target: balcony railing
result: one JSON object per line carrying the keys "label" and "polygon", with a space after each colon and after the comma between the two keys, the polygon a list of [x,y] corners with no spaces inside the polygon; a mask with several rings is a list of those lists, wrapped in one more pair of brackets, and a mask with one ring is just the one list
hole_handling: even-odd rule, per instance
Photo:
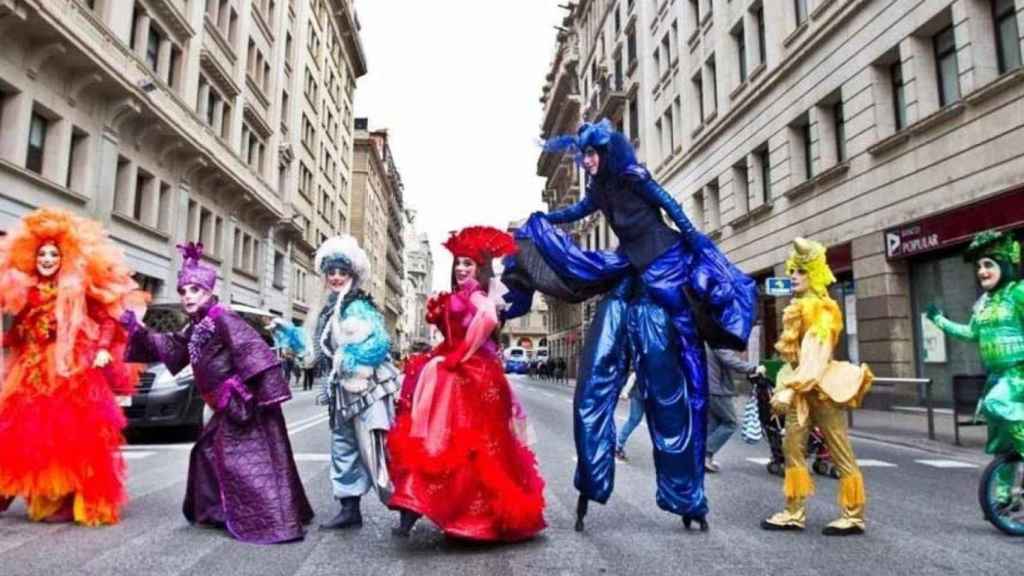
{"label": "balcony railing", "polygon": [[629,96],[625,88],[623,75],[617,73],[616,75],[608,74],[603,75],[597,83],[588,103],[587,108],[584,113],[584,118],[590,122],[601,118],[617,118],[624,108]]}

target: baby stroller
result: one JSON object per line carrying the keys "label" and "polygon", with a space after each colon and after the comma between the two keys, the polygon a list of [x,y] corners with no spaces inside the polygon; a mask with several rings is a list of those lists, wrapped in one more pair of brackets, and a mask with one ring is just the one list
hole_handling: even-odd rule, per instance
{"label": "baby stroller", "polygon": [[[783,436],[785,432],[784,417],[772,413],[770,401],[774,388],[774,380],[782,364],[778,361],[766,361],[767,375],[755,373],[749,377],[752,385],[752,392],[756,399],[759,417],[764,435],[769,445],[772,460],[765,467],[769,473],[778,476],[784,476]],[[808,440],[807,455],[813,457],[812,469],[816,474],[838,478],[839,474],[832,461],[822,434],[816,426],[812,430]]]}

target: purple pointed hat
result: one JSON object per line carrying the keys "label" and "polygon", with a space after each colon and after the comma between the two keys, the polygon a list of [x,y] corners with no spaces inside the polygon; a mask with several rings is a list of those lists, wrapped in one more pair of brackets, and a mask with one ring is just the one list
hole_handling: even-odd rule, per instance
{"label": "purple pointed hat", "polygon": [[217,278],[217,270],[211,266],[202,262],[203,244],[191,242],[183,245],[176,245],[183,258],[182,266],[178,274],[177,287],[180,291],[183,287],[190,284],[199,286],[211,292],[214,290]]}

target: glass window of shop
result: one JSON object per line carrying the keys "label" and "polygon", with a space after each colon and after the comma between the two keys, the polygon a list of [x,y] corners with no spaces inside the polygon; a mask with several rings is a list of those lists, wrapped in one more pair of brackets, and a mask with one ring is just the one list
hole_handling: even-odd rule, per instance
{"label": "glass window of shop", "polygon": [[963,261],[962,247],[911,261],[912,322],[914,331],[916,372],[918,377],[933,379],[933,397],[938,403],[949,405],[952,401],[952,379],[955,374],[983,374],[984,370],[981,364],[976,343],[963,342],[942,334],[925,323],[924,315],[929,305],[935,303],[947,317],[956,322],[965,323],[969,321],[973,306],[982,293],[976,281],[973,264]]}

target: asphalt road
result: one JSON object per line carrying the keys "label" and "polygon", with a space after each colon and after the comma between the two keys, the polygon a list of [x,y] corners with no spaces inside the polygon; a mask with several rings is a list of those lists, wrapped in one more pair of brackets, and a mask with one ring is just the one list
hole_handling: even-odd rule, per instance
{"label": "asphalt road", "polygon": [[[574,459],[571,422],[571,389],[515,376],[514,383],[536,431],[536,449],[547,484],[547,530],[533,541],[515,545],[474,545],[446,539],[428,522],[420,522],[409,540],[395,540],[389,532],[397,517],[374,498],[364,498],[364,528],[354,532],[321,532],[312,526],[304,542],[266,547],[239,544],[220,531],[189,526],[180,513],[190,446],[150,437],[125,449],[131,498],[120,525],[100,529],[28,523],[20,501],[0,518],[0,575],[92,575],[100,576],[392,574],[523,574],[922,574],[1013,573],[1020,570],[1024,540],[1004,537],[983,520],[975,498],[981,460],[952,457],[871,441],[854,441],[864,470],[869,496],[868,535],[837,540],[820,535],[820,528],[835,515],[835,480],[818,477],[818,492],[809,509],[809,529],[799,534],[762,532],[757,523],[781,506],[781,480],[766,473],[760,459],[767,455],[766,445],[747,446],[737,436],[719,455],[723,472],[708,477],[711,529],[708,533],[686,532],[678,519],[655,506],[652,458],[646,427],[638,428],[626,449],[631,459],[618,467],[616,492],[607,506],[592,505],[585,534],[573,532],[576,492],[572,486]],[[298,467],[320,522],[335,513],[327,475],[328,430],[324,410],[313,405],[312,393],[301,393],[285,407]]]}

